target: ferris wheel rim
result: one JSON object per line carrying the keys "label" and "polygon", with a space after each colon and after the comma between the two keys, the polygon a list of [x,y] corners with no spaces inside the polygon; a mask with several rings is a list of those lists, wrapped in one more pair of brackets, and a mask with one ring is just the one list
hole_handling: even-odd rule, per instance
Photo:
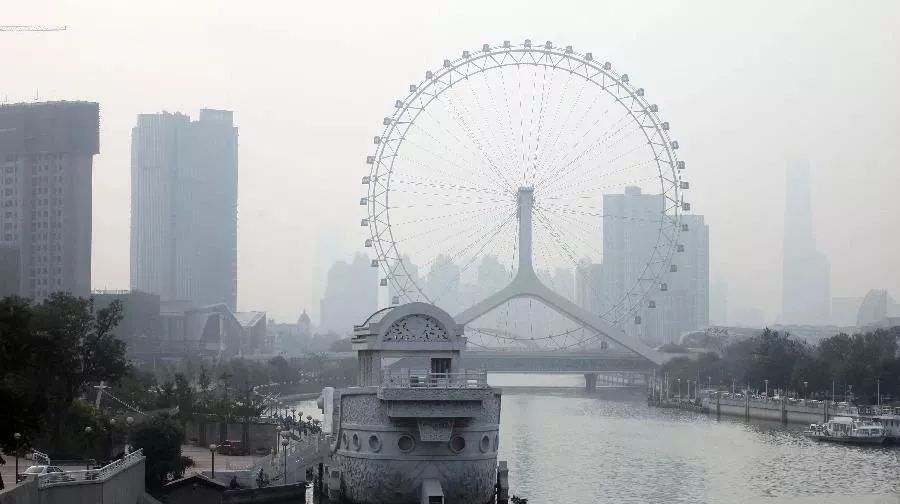
{"label": "ferris wheel rim", "polygon": [[[367,196],[368,224],[373,246],[376,250],[378,265],[398,294],[408,300],[411,293],[433,302],[406,267],[402,252],[397,246],[390,220],[389,204],[391,180],[395,163],[409,129],[435,99],[469,77],[510,66],[531,66],[567,71],[597,86],[627,110],[631,120],[641,126],[640,130],[652,152],[666,208],[673,213],[661,212],[659,231],[652,255],[639,276],[644,276],[656,257],[661,264],[670,265],[681,229],[682,205],[680,175],[682,167],[676,154],[677,142],[672,142],[667,125],[659,118],[657,107],[646,99],[642,88],[634,87],[626,73],[617,73],[608,62],[600,63],[589,53],[576,52],[569,45],[562,49],[549,43],[534,46],[527,41],[523,44],[484,45],[481,51],[464,51],[462,56],[454,60],[445,60],[443,65],[435,71],[429,71],[419,84],[411,85],[409,95],[396,102],[394,114],[384,119],[383,131],[375,140],[375,155],[366,159],[371,166]],[[639,288],[643,289],[634,305],[625,310],[626,315],[641,303],[653,285],[659,285],[659,275],[655,275],[646,288],[641,287],[642,280],[637,280],[606,314],[621,308]],[[410,110],[415,100],[424,95],[429,97],[407,121],[400,121]],[[663,254],[657,255],[668,220],[673,236],[666,236],[668,243]],[[638,110],[624,104],[623,96],[640,105]],[[386,157],[386,151],[393,139],[397,144]],[[478,66],[476,62],[490,60],[495,64]],[[379,197],[384,197],[383,208],[378,209]],[[398,127],[407,123],[402,133]],[[650,119],[646,126],[642,119]],[[512,55],[522,56],[517,61]],[[623,93],[614,93],[611,87]],[[406,278],[400,283],[398,276]],[[666,188],[666,181],[672,184]]]}

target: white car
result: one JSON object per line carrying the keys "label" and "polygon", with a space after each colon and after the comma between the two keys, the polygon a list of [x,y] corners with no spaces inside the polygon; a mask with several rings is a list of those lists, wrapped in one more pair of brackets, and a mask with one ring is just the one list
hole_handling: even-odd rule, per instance
{"label": "white car", "polygon": [[72,481],[73,479],[57,466],[47,465],[34,465],[29,467],[22,473],[18,475],[18,481],[24,481],[31,477],[37,478],[47,474],[45,481],[52,482]]}

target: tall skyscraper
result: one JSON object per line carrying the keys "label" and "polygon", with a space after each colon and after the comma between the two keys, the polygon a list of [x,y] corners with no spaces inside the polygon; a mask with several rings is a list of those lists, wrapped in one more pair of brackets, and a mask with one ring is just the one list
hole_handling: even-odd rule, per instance
{"label": "tall skyscraper", "polygon": [[63,291],[82,296],[90,294],[92,215],[92,157],[99,152],[99,105],[91,102],[43,102],[0,106],[0,232],[0,274],[5,276],[0,289],[39,300],[54,292]]}
{"label": "tall skyscraper", "polygon": [[796,161],[788,164],[786,168],[786,180],[784,230],[782,323],[789,324],[827,324],[830,320],[830,267],[827,257],[817,250],[812,225],[810,169],[809,163],[805,161]]}
{"label": "tall skyscraper", "polygon": [[[652,289],[646,301],[636,312],[642,322],[635,325],[631,319],[618,322],[628,333],[640,338],[650,345],[658,345],[677,341],[681,334],[709,325],[709,231],[702,215],[684,215],[681,222],[687,226],[679,235],[679,246],[672,260],[678,270],[666,276],[667,291]],[[655,194],[642,194],[639,187],[627,187],[623,194],[606,194],[603,198],[603,275],[601,283],[601,314],[615,303],[628,296],[643,297],[643,292],[628,293],[642,276],[659,239],[659,216],[663,209],[662,196]]]}
{"label": "tall skyscraper", "polygon": [[131,289],[159,294],[163,302],[178,300],[204,304],[225,303],[233,312],[236,308],[237,278],[237,221],[238,129],[234,127],[232,111],[202,109],[196,122],[181,113],[140,114],[132,133]]}

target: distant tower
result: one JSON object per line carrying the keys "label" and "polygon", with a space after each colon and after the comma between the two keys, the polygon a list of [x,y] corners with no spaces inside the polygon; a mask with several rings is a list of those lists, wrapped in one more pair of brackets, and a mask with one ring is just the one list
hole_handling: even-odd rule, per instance
{"label": "distant tower", "polygon": [[99,105],[91,102],[46,102],[0,105],[0,290],[0,294],[17,294],[39,300],[54,292],[64,291],[81,296],[89,296],[91,275],[92,206],[92,159],[99,151]]}
{"label": "distant tower", "polygon": [[830,268],[827,257],[817,250],[812,225],[810,167],[808,161],[797,161],[787,164],[786,171],[785,212],[784,223],[782,322],[788,324],[827,324],[830,320]]}
{"label": "distant tower", "polygon": [[297,322],[297,327],[298,333],[301,338],[309,338],[311,335],[311,321],[305,309],[304,309],[299,318]]}

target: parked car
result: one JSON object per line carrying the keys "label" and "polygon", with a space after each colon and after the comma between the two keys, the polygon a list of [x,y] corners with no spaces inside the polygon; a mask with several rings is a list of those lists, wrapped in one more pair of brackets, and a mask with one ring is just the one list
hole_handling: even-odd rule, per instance
{"label": "parked car", "polygon": [[48,482],[74,481],[74,479],[66,474],[63,470],[56,466],[48,465],[34,465],[27,468],[24,472],[17,475],[17,481],[21,482],[31,478],[45,477]]}
{"label": "parked car", "polygon": [[227,440],[217,446],[217,453],[223,455],[245,455],[246,453],[240,440]]}

